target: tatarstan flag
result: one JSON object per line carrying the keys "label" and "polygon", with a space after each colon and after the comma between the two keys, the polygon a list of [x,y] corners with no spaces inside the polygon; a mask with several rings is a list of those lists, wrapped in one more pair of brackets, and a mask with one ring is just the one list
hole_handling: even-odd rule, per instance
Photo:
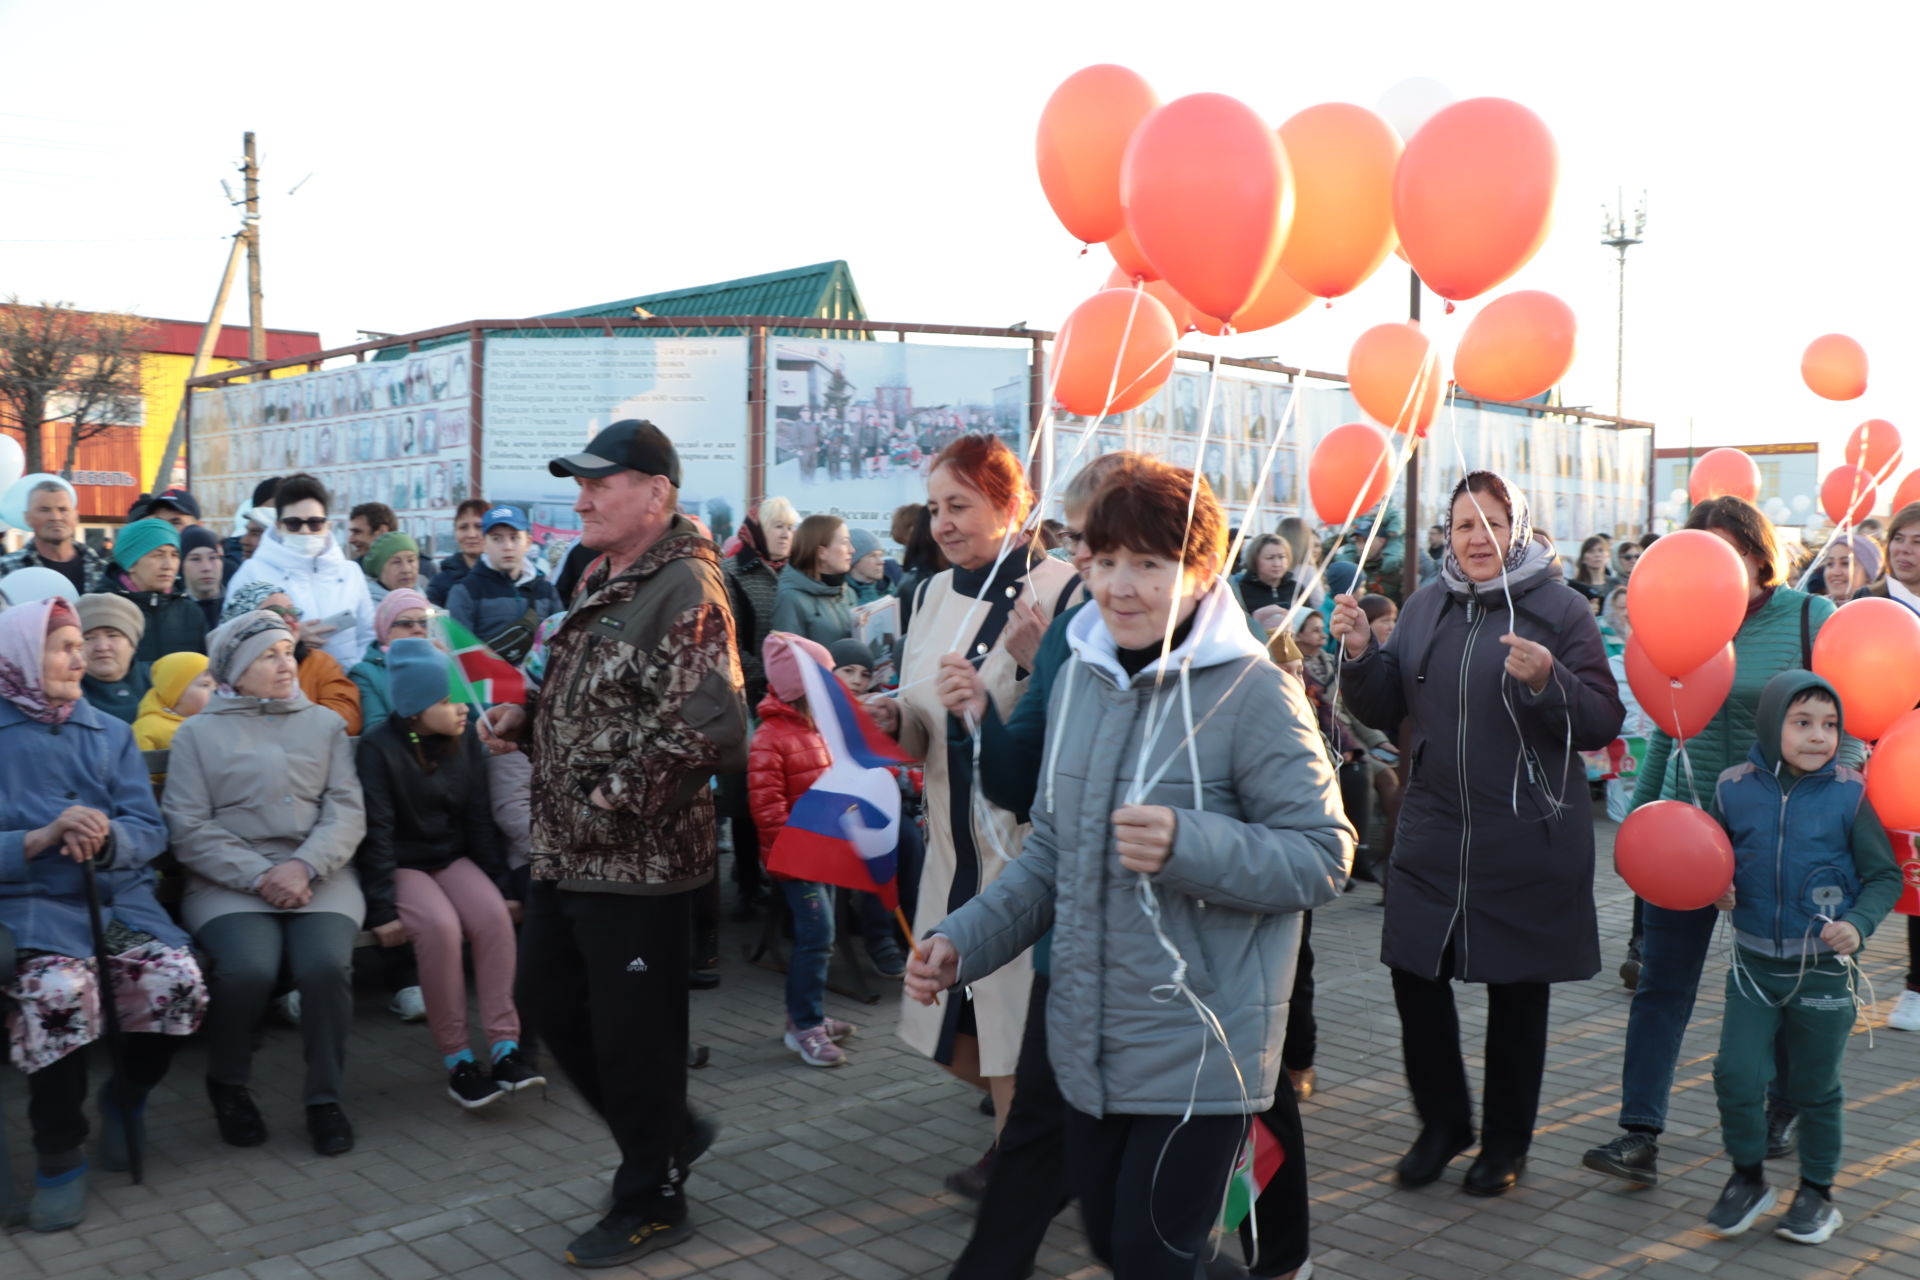
{"label": "tatarstan flag", "polygon": [[520,670],[500,657],[453,618],[436,612],[431,617],[431,625],[437,637],[453,657],[464,680],[471,688],[475,702],[484,705],[503,703],[524,704],[527,692],[525,677]]}
{"label": "tatarstan flag", "polygon": [[[1221,1226],[1228,1232],[1234,1232],[1252,1210],[1254,1203],[1284,1161],[1284,1150],[1261,1116],[1252,1116],[1250,1126],[1250,1133],[1231,1178]],[[1278,1087],[1289,1088],[1289,1082],[1283,1076]]]}

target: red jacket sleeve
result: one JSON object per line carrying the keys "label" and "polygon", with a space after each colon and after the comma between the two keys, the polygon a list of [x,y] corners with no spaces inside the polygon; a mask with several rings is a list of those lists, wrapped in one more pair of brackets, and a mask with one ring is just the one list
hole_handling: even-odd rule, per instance
{"label": "red jacket sleeve", "polygon": [[763,724],[753,738],[750,749],[748,774],[749,806],[764,851],[785,825],[791,809],[786,787],[786,771],[779,734]]}

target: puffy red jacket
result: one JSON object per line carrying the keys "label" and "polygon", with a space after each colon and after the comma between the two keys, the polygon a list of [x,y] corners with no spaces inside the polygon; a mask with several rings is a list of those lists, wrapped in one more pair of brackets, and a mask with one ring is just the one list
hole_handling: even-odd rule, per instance
{"label": "puffy red jacket", "polygon": [[787,823],[793,804],[833,763],[824,739],[806,716],[770,693],[757,706],[761,722],[752,739],[749,756],[748,780],[750,809],[764,849],[769,847]]}

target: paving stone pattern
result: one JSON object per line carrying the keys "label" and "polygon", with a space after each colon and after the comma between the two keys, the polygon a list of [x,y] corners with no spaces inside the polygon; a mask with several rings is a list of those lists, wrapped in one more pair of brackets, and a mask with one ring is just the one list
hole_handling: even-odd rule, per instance
{"label": "paving stone pattern", "polygon": [[[1734,1242],[1713,1241],[1697,1228],[1723,1180],[1711,1075],[1725,965],[1712,963],[1683,1053],[1662,1160],[1669,1179],[1652,1192],[1619,1191],[1577,1165],[1582,1150],[1611,1136],[1628,996],[1616,978],[1629,902],[1605,855],[1613,828],[1602,820],[1601,919],[1608,970],[1591,982],[1556,988],[1541,1127],[1522,1186],[1497,1201],[1470,1200],[1457,1187],[1464,1158],[1443,1183],[1412,1193],[1393,1186],[1390,1167],[1416,1133],[1399,1068],[1397,1022],[1378,950],[1379,891],[1364,885],[1317,917],[1320,1090],[1304,1110],[1314,1177],[1315,1274],[1328,1280],[1718,1276],[1776,1280],[1920,1276],[1919,1034],[1856,1033],[1847,1062],[1848,1154],[1837,1195],[1848,1223],[1830,1244],[1809,1250],[1757,1230]],[[239,1151],[219,1144],[202,1088],[203,1052],[187,1047],[150,1109],[153,1154],[145,1187],[100,1173],[90,1218],[77,1232],[0,1238],[0,1280],[37,1276],[327,1280],[528,1280],[574,1274],[556,1259],[566,1242],[598,1216],[611,1170],[612,1144],[568,1088],[467,1116],[451,1104],[425,1027],[399,1025],[375,984],[361,985],[346,1101],[360,1144],[342,1159],[315,1157],[306,1143],[297,1097],[298,1033],[275,1025],[256,1063],[256,1078],[272,1135],[265,1147]],[[723,987],[693,996],[696,1038],[712,1047],[712,1066],[693,1075],[693,1097],[723,1120],[724,1134],[689,1182],[697,1237],[610,1277],[716,1277],[722,1280],[876,1280],[943,1275],[974,1225],[970,1208],[942,1190],[942,1175],[980,1155],[990,1137],[975,1094],[906,1050],[892,1037],[893,997],[872,1008],[832,995],[830,1010],[861,1025],[844,1069],[807,1069],[779,1044],[781,978],[740,959],[754,927],[728,926]],[[1099,1277],[1070,1210],[1053,1226],[1038,1264],[1043,1277]],[[1897,918],[1866,951],[1883,1012],[1901,986],[1905,938]],[[23,1078],[8,1069],[0,1084],[14,1169],[26,1168]],[[1485,1001],[1474,987],[1459,989],[1475,1079]],[[1772,1168],[1777,1185],[1792,1186],[1791,1168]]]}

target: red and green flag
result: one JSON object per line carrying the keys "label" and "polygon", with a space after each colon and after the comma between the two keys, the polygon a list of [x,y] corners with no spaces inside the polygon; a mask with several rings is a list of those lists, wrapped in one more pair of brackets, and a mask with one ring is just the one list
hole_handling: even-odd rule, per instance
{"label": "red and green flag", "polygon": [[[1261,1116],[1254,1116],[1250,1125],[1250,1133],[1231,1177],[1221,1225],[1229,1233],[1235,1231],[1251,1212],[1255,1202],[1284,1161],[1284,1150]],[[1287,1082],[1283,1079],[1280,1087],[1287,1087]]]}
{"label": "red and green flag", "polygon": [[446,649],[454,657],[457,683],[464,686],[467,697],[462,699],[482,706],[501,703],[524,703],[527,692],[526,680],[521,671],[498,655],[455,620],[442,614],[436,613],[431,616],[431,625]]}

